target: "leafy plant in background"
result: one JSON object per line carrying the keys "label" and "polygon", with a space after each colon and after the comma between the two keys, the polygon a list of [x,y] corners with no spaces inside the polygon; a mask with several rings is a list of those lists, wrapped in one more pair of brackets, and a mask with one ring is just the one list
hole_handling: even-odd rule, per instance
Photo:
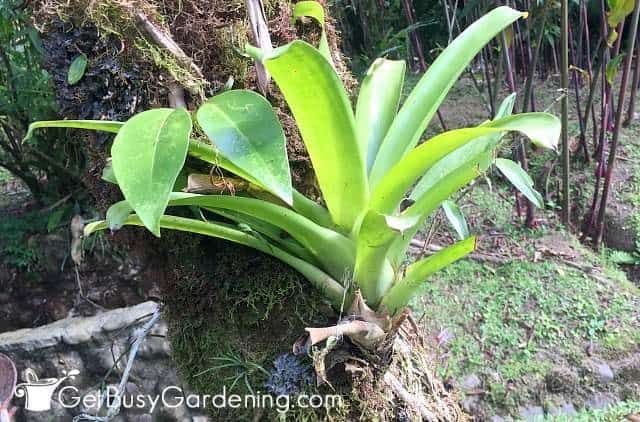
{"label": "leafy plant in background", "polygon": [[[254,248],[284,261],[304,275],[338,310],[345,306],[361,318],[338,326],[341,331],[370,348],[391,328],[391,318],[401,312],[431,274],[474,250],[477,239],[471,235],[435,254],[404,267],[404,260],[411,238],[440,204],[489,168],[495,162],[495,150],[507,132],[520,132],[542,147],[556,148],[560,128],[558,118],[546,113],[511,114],[514,98],[513,94],[503,104],[496,118],[478,126],[448,131],[417,145],[425,128],[457,78],[484,45],[523,14],[507,7],[498,7],[474,23],[441,53],[399,109],[406,63],[378,58],[372,65],[362,83],[354,111],[328,54],[298,40],[267,53],[249,46],[248,52],[262,62],[284,95],[293,114],[312,161],[326,208],[301,195],[292,187],[283,130],[270,104],[259,94],[245,90],[229,90],[206,101],[195,114],[197,123],[213,144],[192,139],[192,116],[184,109],[154,109],[137,114],[124,123],[99,121],[59,121],[34,123],[29,131],[42,127],[70,127],[94,129],[117,133],[111,150],[114,176],[126,199],[110,207],[106,220],[87,224],[85,233],[128,225],[144,226],[158,237],[162,228],[186,231],[225,239]],[[236,176],[189,175],[191,187],[217,193],[211,194],[176,192],[173,186],[184,168],[187,154],[226,170]],[[498,164],[519,189],[539,202],[530,179],[518,165],[504,160]],[[196,219],[165,214],[167,206],[197,208]],[[325,339],[319,331],[311,343]]]}
{"label": "leafy plant in background", "polygon": [[35,120],[56,117],[56,110],[53,93],[49,85],[49,75],[41,66],[43,49],[39,34],[31,24],[29,13],[25,10],[26,2],[10,0],[0,3],[0,167],[4,168],[23,181],[37,200],[56,199],[78,189],[80,181],[78,174],[83,165],[83,157],[78,148],[61,132],[51,133],[46,137],[36,136],[25,143],[21,142],[29,123]]}

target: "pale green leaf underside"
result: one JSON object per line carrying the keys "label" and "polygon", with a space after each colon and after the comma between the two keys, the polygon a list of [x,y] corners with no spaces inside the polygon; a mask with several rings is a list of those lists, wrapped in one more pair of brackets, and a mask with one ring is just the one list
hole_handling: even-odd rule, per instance
{"label": "pale green leaf underside", "polygon": [[88,60],[86,54],[81,54],[75,59],[74,59],[69,68],[67,76],[67,81],[69,85],[75,85],[84,75],[87,65]]}
{"label": "pale green leaf underside", "polygon": [[469,235],[469,229],[465,218],[459,206],[453,201],[449,200],[445,200],[442,204],[442,207],[448,220],[458,236],[461,240],[467,238]]}
{"label": "pale green leaf underside", "polygon": [[39,121],[30,124],[28,131],[24,139],[29,139],[32,135],[34,130],[41,128],[69,128],[84,129],[104,131],[113,133],[117,133],[124,124],[123,122],[94,120],[59,120],[55,121]]}
{"label": "pale green leaf underside", "polygon": [[512,184],[536,206],[541,209],[544,205],[544,201],[540,193],[535,190],[533,181],[530,177],[519,164],[511,160],[502,158],[498,158],[494,161],[496,166],[507,179]]}
{"label": "pale green leaf underside", "polygon": [[[339,307],[344,295],[344,288],[335,280],[321,270],[305,261],[289,254],[276,246],[269,243],[250,234],[223,224],[165,215],[159,219],[159,225],[163,228],[195,233],[227,240],[250,247],[275,257],[290,265],[308,279],[333,305]],[[98,221],[87,225],[84,230],[85,236],[97,231],[108,228],[106,221]],[[124,225],[143,226],[142,220],[136,215],[131,215],[124,221]]]}

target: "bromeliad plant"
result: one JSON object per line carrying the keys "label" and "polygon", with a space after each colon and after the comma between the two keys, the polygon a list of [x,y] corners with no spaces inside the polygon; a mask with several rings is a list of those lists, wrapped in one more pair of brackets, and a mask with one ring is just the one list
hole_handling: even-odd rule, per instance
{"label": "bromeliad plant", "polygon": [[[185,109],[154,109],[137,114],[126,122],[84,121],[35,122],[31,128],[59,126],[102,130],[117,133],[111,150],[113,178],[126,198],[109,209],[105,220],[86,225],[85,233],[128,225],[144,226],[158,237],[162,228],[185,231],[226,239],[258,250],[282,260],[303,274],[338,309],[345,305],[361,318],[357,325],[344,324],[342,331],[364,340],[379,339],[390,327],[391,318],[404,308],[430,275],[475,250],[476,238],[471,235],[433,255],[404,267],[405,254],[414,235],[432,213],[446,200],[495,163],[511,182],[538,205],[542,202],[530,179],[515,162],[495,158],[497,148],[506,132],[520,132],[540,146],[555,149],[560,131],[559,119],[547,113],[511,114],[514,96],[506,99],[495,119],[474,127],[447,131],[417,145],[430,120],[459,76],[486,43],[524,14],[507,7],[498,7],[474,23],[442,52],[399,108],[405,70],[405,62],[379,59],[374,62],[361,85],[355,111],[325,48],[319,50],[300,40],[268,52],[249,47],[247,51],[262,63],[280,88],[294,116],[313,165],[326,208],[303,196],[292,187],[283,130],[269,102],[257,93],[245,90],[229,90],[208,100],[195,113],[197,123],[212,144],[192,139],[192,118]],[[215,165],[236,176],[225,178],[191,174],[187,192],[176,192],[176,182],[183,171],[187,155]],[[167,208],[180,206],[197,210],[198,219],[165,214]],[[310,8],[320,22],[323,18],[316,8]]]}

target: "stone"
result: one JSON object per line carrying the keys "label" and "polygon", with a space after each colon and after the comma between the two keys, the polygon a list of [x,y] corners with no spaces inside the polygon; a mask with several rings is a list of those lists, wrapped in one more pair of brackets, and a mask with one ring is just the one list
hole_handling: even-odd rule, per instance
{"label": "stone", "polygon": [[611,368],[608,364],[604,363],[599,363],[601,364],[596,364],[594,368],[596,376],[601,383],[608,383],[614,380],[614,374]]}
{"label": "stone", "polygon": [[585,407],[595,410],[602,410],[606,409],[618,401],[616,397],[609,394],[603,393],[596,393],[588,399],[585,403]]}
{"label": "stone", "polygon": [[8,353],[14,350],[31,351],[54,346],[61,343],[71,345],[76,345],[100,338],[104,338],[106,333],[116,331],[133,325],[142,318],[152,313],[158,305],[154,302],[145,302],[135,306],[108,311],[94,316],[85,318],[75,317],[66,318],[47,325],[31,329],[24,329],[0,334],[0,352]]}
{"label": "stone", "polygon": [[482,382],[479,377],[475,374],[468,375],[462,380],[461,387],[462,390],[467,393],[472,392],[482,387]]}
{"label": "stone", "polygon": [[477,396],[469,396],[464,398],[462,402],[462,406],[465,412],[470,414],[473,415],[478,413],[478,410],[479,400]]}
{"label": "stone", "polygon": [[577,416],[577,411],[572,403],[563,402],[558,406],[549,408],[547,413],[552,416]]}
{"label": "stone", "polygon": [[[74,379],[64,381],[64,385],[76,387],[78,395],[97,395],[97,387],[114,364],[114,358],[125,357],[134,335],[141,324],[158,306],[153,301],[130,307],[112,310],[92,317],[69,317],[45,326],[0,334],[0,351],[10,356],[15,363],[20,375],[19,382],[23,382],[25,369],[30,368],[41,378],[60,378],[74,368],[80,372]],[[153,336],[146,337],[140,350],[144,357],[138,356],[134,362],[132,376],[126,386],[126,390],[130,395],[159,396],[167,387],[182,386],[174,363],[169,356],[170,344],[166,337],[167,325],[161,318],[150,332]],[[209,422],[206,418],[194,419],[203,414],[202,409],[190,409],[184,404],[177,408],[165,408],[158,402],[150,420],[143,409],[122,409],[120,415],[112,422],[147,422],[155,420],[167,420],[181,422]],[[26,411],[20,407],[16,420],[41,421],[69,421],[82,411],[95,412],[95,405],[66,409],[54,402],[52,406],[52,411],[25,415]],[[121,359],[118,370],[112,373],[108,380],[110,385],[117,384],[126,359]],[[63,400],[69,404],[74,392],[67,390]],[[193,394],[187,388],[183,394]],[[17,402],[18,407],[22,406],[22,402]]]}
{"label": "stone", "polygon": [[522,419],[526,421],[542,421],[544,418],[544,411],[542,407],[538,406],[530,406],[532,407],[520,408],[519,413]]}

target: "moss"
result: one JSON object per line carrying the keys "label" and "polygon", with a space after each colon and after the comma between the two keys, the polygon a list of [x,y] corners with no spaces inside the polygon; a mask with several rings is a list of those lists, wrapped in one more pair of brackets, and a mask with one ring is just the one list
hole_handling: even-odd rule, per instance
{"label": "moss", "polygon": [[250,392],[266,392],[264,385],[276,356],[290,351],[293,344],[307,325],[326,325],[331,312],[305,279],[284,264],[251,250],[215,240],[198,240],[174,250],[174,255],[182,257],[177,266],[175,281],[165,287],[166,313],[170,326],[170,337],[174,359],[185,381],[196,391],[202,394],[218,394],[224,389],[239,394]]}
{"label": "moss", "polygon": [[213,29],[212,34],[212,40],[215,45],[219,46],[220,50],[220,60],[224,67],[224,73],[217,76],[224,78],[232,77],[243,85],[248,75],[250,66],[253,63],[248,59],[240,54],[239,52],[244,50],[245,44],[249,42],[248,33],[248,24],[244,21],[238,21]]}
{"label": "moss", "polygon": [[[640,297],[638,290],[628,282],[619,282],[625,276],[618,272],[613,279],[595,278],[549,259],[538,262],[512,262],[496,267],[470,260],[461,261],[438,273],[424,289],[422,301],[414,304],[416,309],[428,316],[427,329],[436,333],[445,329],[453,335],[443,351],[448,357],[441,370],[441,376],[459,379],[470,373],[480,374],[489,386],[487,400],[493,410],[517,412],[518,406],[538,400],[540,391],[544,391],[545,374],[558,365],[573,366],[588,358],[585,342],[593,345],[593,353],[605,360],[617,358],[633,351],[638,344]],[[594,386],[583,379],[580,389],[587,391]],[[592,255],[592,260],[607,268],[607,263]],[[504,391],[503,385],[509,385],[509,391]]]}
{"label": "moss", "polygon": [[[154,65],[171,75],[175,80],[193,93],[199,93],[207,82],[193,73],[185,64],[179,62],[176,58],[157,46],[150,40],[148,35],[142,32],[137,22],[136,15],[142,13],[162,29],[167,31],[164,17],[160,14],[156,5],[151,2],[143,0],[104,0],[100,1],[82,0],[72,0],[64,2],[57,0],[42,0],[38,6],[34,8],[34,15],[42,30],[46,30],[47,25],[56,19],[66,22],[70,22],[79,27],[91,26],[96,28],[101,36],[114,36],[121,40],[124,54],[118,59],[136,62],[146,62]],[[134,45],[136,49],[125,49],[130,45]]]}

